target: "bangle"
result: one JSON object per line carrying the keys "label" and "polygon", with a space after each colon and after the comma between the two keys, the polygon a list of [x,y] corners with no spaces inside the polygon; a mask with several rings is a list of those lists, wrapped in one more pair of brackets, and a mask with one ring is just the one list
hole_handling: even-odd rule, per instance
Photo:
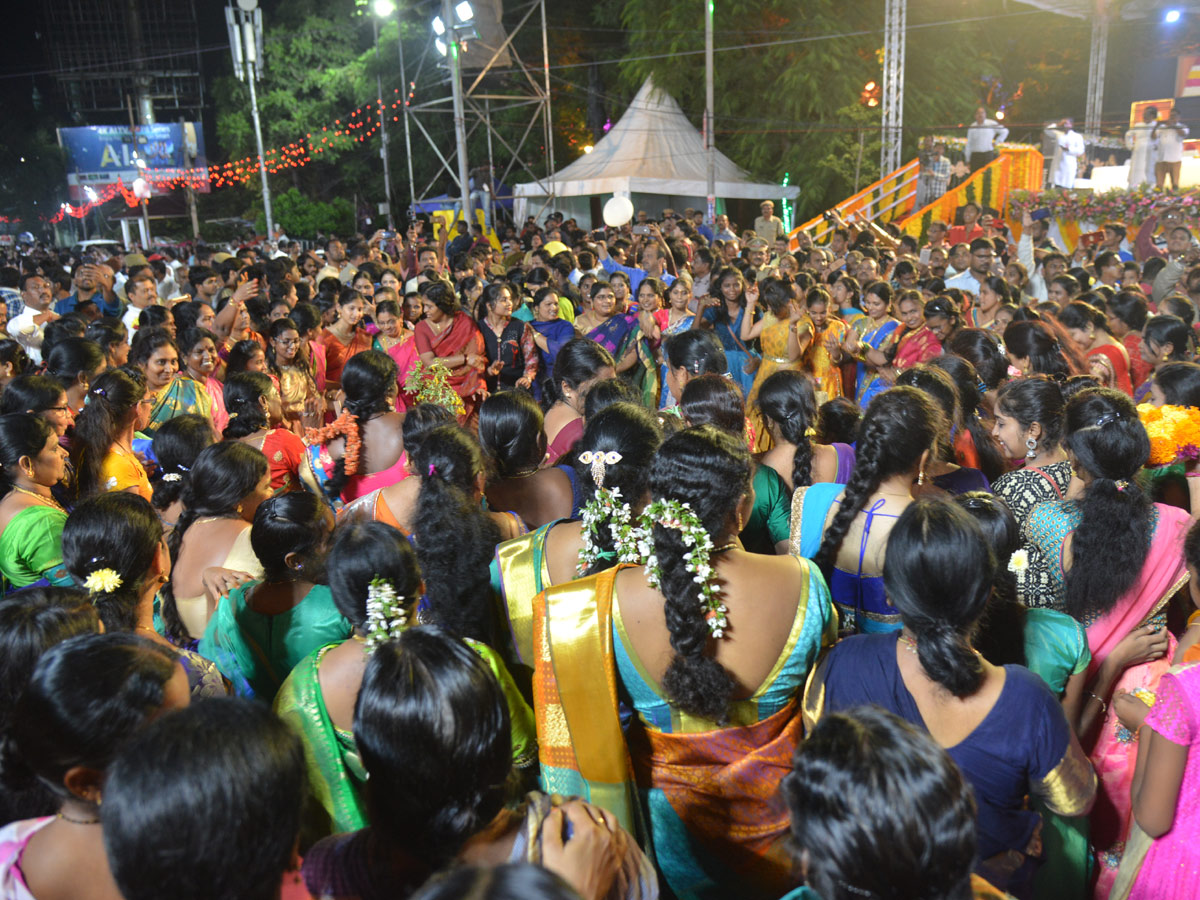
{"label": "bangle", "polygon": [[1102,713],[1107,713],[1107,703],[1100,697],[1092,692],[1088,691],[1087,696],[1101,703],[1102,709]]}

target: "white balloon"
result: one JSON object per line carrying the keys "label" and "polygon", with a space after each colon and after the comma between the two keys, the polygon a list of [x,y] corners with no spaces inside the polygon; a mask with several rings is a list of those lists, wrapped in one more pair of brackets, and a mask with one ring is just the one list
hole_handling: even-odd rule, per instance
{"label": "white balloon", "polygon": [[605,223],[610,227],[619,227],[627,223],[633,218],[634,208],[630,199],[622,196],[614,196],[604,204],[603,217]]}
{"label": "white balloon", "polygon": [[131,186],[132,191],[135,197],[139,199],[149,199],[152,195],[151,185],[142,177],[138,177],[133,182]]}

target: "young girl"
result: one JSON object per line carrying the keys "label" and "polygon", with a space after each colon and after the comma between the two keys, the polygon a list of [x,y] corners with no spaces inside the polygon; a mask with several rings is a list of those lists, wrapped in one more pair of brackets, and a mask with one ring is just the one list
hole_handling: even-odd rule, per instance
{"label": "young girl", "polygon": [[[1200,865],[1200,850],[1194,838],[1200,825],[1200,752],[1193,753],[1190,748],[1200,741],[1200,667],[1190,662],[1164,673],[1158,685],[1152,708],[1133,693],[1119,693],[1112,702],[1122,723],[1132,731],[1141,726],[1136,767],[1131,791],[1134,819],[1143,834],[1154,840],[1138,868],[1133,850],[1140,837],[1136,830],[1128,842],[1117,886],[1128,877],[1134,879],[1128,897],[1161,900],[1191,897],[1196,892],[1193,874]],[[1194,578],[1200,563],[1200,526],[1192,526],[1184,545],[1185,556],[1193,578],[1188,586],[1194,603],[1200,603],[1200,587]]]}

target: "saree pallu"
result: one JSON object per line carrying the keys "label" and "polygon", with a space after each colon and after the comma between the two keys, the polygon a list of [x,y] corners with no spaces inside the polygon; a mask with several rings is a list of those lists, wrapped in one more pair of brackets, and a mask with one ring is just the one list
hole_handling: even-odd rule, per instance
{"label": "saree pallu", "polygon": [[725,352],[729,375],[741,389],[744,396],[748,395],[754,380],[754,371],[747,372],[746,367],[752,358],[758,359],[752,348],[740,340],[741,324],[745,314],[745,307],[740,308],[737,317],[730,322],[722,322],[718,320],[717,309],[711,307],[704,310],[703,317],[712,327]]}
{"label": "saree pallu", "polygon": [[789,769],[803,727],[795,699],[770,717],[750,725],[689,734],[652,733],[635,723],[628,748],[621,726],[613,621],[613,585],[620,566],[596,575],[547,588],[533,600],[534,691],[543,789],[549,793],[574,794],[607,809],[656,857],[677,898],[778,898],[796,883],[787,851],[788,813],[778,793],[779,780]]}
{"label": "saree pallu", "polygon": [[925,362],[941,354],[942,350],[941,344],[928,327],[923,325],[915,331],[905,331],[898,340],[893,363],[896,368],[902,371]]}
{"label": "saree pallu", "polygon": [[[1092,677],[1119,642],[1131,632],[1156,616],[1165,620],[1164,608],[1175,592],[1187,585],[1188,577],[1182,545],[1192,520],[1187,513],[1176,508],[1155,503],[1157,517],[1150,548],[1137,583],[1110,612],[1086,627],[1092,661],[1087,674]],[[1108,897],[1131,826],[1131,788],[1138,747],[1136,737],[1120,724],[1110,703],[1098,737],[1089,754],[1101,785],[1091,817],[1091,836],[1097,855],[1099,873],[1094,895],[1098,899]],[[1139,689],[1155,691],[1162,674],[1168,670],[1178,642],[1168,632],[1168,649],[1164,658],[1125,669],[1114,686],[1112,694]]]}
{"label": "saree pallu", "polygon": [[344,367],[351,357],[372,348],[373,337],[362,328],[356,328],[349,344],[344,344],[328,329],[323,330],[317,340],[325,350],[325,374],[327,381],[340,384]]}
{"label": "saree pallu", "polygon": [[[860,361],[857,365],[856,394],[856,402],[864,411],[872,398],[890,386],[875,370]],[[876,328],[865,330],[861,340],[873,349],[885,352],[893,342],[900,323],[892,318]]]}
{"label": "saree pallu", "polygon": [[757,398],[763,382],[774,373],[785,369],[799,371],[802,365],[801,359],[792,360],[787,355],[791,321],[777,318],[768,311],[764,317],[765,323],[759,337],[762,354],[762,360],[755,375],[750,391],[746,398],[746,409],[756,437],[750,449],[752,453],[761,453],[771,449],[773,442],[758,404]]}
{"label": "saree pallu", "polygon": [[[484,340],[472,318],[462,311],[455,313],[452,324],[437,335],[426,320],[419,321],[414,331],[415,350],[418,356],[428,352],[440,358],[462,354],[475,355],[484,360],[485,356]],[[451,371],[447,382],[463,401],[465,411],[457,417],[460,424],[465,424],[473,419],[482,392],[486,391],[480,369],[464,365]]]}
{"label": "saree pallu", "polygon": [[660,393],[658,408],[662,409],[672,404],[672,398],[667,383],[668,366],[665,351],[665,342],[668,337],[679,334],[691,329],[695,316],[691,314],[685,316],[673,325],[669,324],[669,310],[660,310],[654,314],[661,331],[664,348],[662,354],[662,362],[659,367]]}
{"label": "saree pallu", "polygon": [[815,379],[818,405],[831,399],[844,396],[841,364],[833,364],[825,345],[826,341],[832,337],[839,345],[843,342],[848,331],[846,324],[839,319],[830,319],[820,331],[814,330],[813,339],[804,357],[804,366]]}
{"label": "saree pallu", "polygon": [[213,400],[207,388],[186,375],[178,375],[156,395],[149,422],[142,432],[150,436],[167,421],[177,416],[185,414],[200,414],[213,423]]}
{"label": "saree pallu", "polygon": [[659,400],[658,391],[657,362],[639,325],[637,314],[629,313],[613,315],[602,324],[587,333],[587,337],[609,350],[618,365],[630,349],[636,349],[637,360],[631,369],[619,373],[619,377],[632,385],[641,397],[643,405],[653,409]]}
{"label": "saree pallu", "polygon": [[509,625],[511,644],[506,655],[516,662],[528,667],[533,667],[533,598],[550,585],[550,577],[545,557],[545,543],[550,530],[567,519],[555,519],[522,536],[500,543],[497,547],[490,569],[493,591],[500,600],[503,614]]}
{"label": "saree pallu", "polygon": [[1112,379],[1112,387],[1132,397],[1134,390],[1130,373],[1130,365],[1127,353],[1122,346],[1114,345],[1105,345],[1087,352],[1089,364],[1097,363],[1103,366],[1106,374]]}

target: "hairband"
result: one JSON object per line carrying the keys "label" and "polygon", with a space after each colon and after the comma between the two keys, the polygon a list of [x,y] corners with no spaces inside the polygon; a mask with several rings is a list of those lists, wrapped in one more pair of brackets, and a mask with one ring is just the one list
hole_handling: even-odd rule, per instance
{"label": "hairband", "polygon": [[1101,415],[1091,427],[1099,428],[1105,425],[1123,418],[1120,413],[1112,412]]}

